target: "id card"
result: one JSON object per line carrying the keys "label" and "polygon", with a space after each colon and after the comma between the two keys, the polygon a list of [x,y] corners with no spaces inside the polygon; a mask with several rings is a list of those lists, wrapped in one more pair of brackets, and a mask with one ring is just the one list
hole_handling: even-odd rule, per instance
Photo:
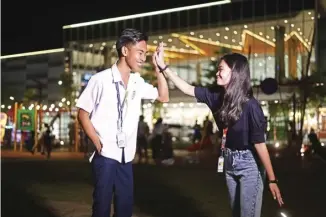
{"label": "id card", "polygon": [[222,156],[220,156],[218,160],[217,171],[218,173],[222,173],[224,168],[224,157]]}
{"label": "id card", "polygon": [[125,148],[126,146],[126,134],[123,132],[118,132],[117,135],[117,144],[119,148]]}

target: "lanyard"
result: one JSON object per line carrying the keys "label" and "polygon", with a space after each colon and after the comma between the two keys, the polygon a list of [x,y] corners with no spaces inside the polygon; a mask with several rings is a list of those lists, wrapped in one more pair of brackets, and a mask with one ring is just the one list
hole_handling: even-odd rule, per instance
{"label": "lanyard", "polygon": [[224,128],[226,129],[223,129],[223,134],[221,144],[221,148],[223,152],[225,150],[226,140],[226,139],[228,128]]}
{"label": "lanyard", "polygon": [[118,82],[115,82],[116,89],[117,95],[117,102],[118,116],[117,125],[118,131],[122,132],[123,120],[123,110],[126,100],[128,92],[129,91],[126,91],[124,99],[122,103],[121,102],[120,95],[119,86]]}

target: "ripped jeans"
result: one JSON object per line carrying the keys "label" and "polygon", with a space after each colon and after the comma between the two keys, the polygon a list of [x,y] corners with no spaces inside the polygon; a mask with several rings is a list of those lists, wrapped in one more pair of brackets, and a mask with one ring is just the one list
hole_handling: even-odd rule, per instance
{"label": "ripped jeans", "polygon": [[225,162],[225,171],[226,179],[232,211],[232,217],[260,217],[261,215],[262,200],[264,184],[265,175],[265,171],[262,166],[257,163],[257,157],[255,157],[251,150],[247,150],[233,151],[227,148],[224,152]]}

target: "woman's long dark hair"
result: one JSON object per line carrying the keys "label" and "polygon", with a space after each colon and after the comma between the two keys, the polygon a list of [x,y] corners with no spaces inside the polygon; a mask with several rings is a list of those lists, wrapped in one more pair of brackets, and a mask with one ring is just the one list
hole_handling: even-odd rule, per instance
{"label": "woman's long dark hair", "polygon": [[247,102],[252,95],[252,91],[250,77],[250,71],[248,61],[246,57],[240,54],[236,53],[231,53],[233,54],[228,54],[222,57],[220,61],[224,60],[225,62],[231,70],[231,76],[230,81],[225,90],[223,99],[223,103],[219,110],[217,111],[218,115],[218,120],[222,123],[224,127],[228,127],[232,125],[239,119],[243,109],[243,105]]}

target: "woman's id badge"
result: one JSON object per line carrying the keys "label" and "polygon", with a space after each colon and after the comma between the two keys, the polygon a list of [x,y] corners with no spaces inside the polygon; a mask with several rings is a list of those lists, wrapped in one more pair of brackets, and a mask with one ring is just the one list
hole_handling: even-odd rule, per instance
{"label": "woman's id badge", "polygon": [[224,165],[224,157],[222,156],[220,156],[218,160],[217,172],[220,173],[224,172],[223,171]]}
{"label": "woman's id badge", "polygon": [[125,148],[126,146],[126,134],[123,132],[118,132],[117,135],[117,144],[119,148]]}

